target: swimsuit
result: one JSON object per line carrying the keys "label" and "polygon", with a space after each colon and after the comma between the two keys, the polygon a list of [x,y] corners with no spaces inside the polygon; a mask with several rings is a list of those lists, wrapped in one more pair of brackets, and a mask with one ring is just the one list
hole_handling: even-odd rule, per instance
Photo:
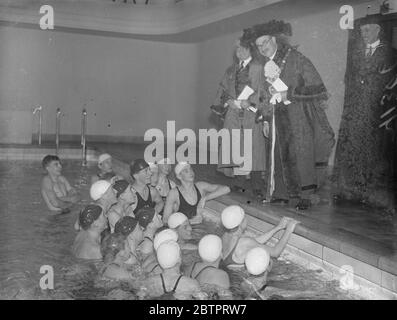
{"label": "swimsuit", "polygon": [[235,251],[240,239],[239,238],[231,251],[225,258],[220,261],[220,266],[225,267],[226,267],[233,264],[241,265],[244,263],[238,263],[233,260],[233,255]]}
{"label": "swimsuit", "polygon": [[184,275],[180,275],[177,280],[172,290],[167,292],[165,285],[164,278],[163,279],[163,274],[160,274],[161,279],[162,283],[162,287],[163,287],[164,294],[175,293],[176,290],[180,280],[183,276]]}
{"label": "swimsuit", "polygon": [[196,279],[197,279],[198,276],[205,270],[210,268],[217,269],[216,267],[212,266],[206,266],[203,268],[193,277],[192,276],[194,269],[198,262],[195,262],[192,268],[190,275],[191,278]]}
{"label": "swimsuit", "polygon": [[197,206],[199,202],[201,199],[201,194],[199,190],[195,184],[194,186],[196,190],[197,200],[196,204],[192,205],[187,202],[182,194],[179,189],[178,187],[177,189],[179,194],[179,198],[180,202],[179,209],[178,211],[184,214],[189,219],[193,218],[197,213]]}
{"label": "swimsuit", "polygon": [[154,208],[155,207],[155,203],[152,200],[150,188],[148,186],[149,194],[147,201],[146,199],[145,201],[139,193],[140,192],[136,192],[137,198],[138,199],[136,208],[133,211],[135,215],[141,208],[146,207]]}

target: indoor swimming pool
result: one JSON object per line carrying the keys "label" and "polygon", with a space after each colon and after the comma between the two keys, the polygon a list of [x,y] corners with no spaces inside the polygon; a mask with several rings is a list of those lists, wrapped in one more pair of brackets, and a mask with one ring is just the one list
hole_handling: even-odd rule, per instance
{"label": "indoor swimming pool", "polygon": [[[82,195],[83,201],[70,214],[54,216],[50,214],[40,194],[40,182],[44,173],[40,161],[20,160],[16,161],[0,160],[0,204],[0,299],[137,299],[134,291],[129,284],[104,280],[97,275],[102,262],[82,263],[71,256],[71,247],[76,234],[73,226],[80,208],[89,202],[88,188],[91,175],[96,171],[96,163],[90,161],[88,166],[82,166],[80,161],[70,160],[63,162],[63,173]],[[246,276],[242,271],[230,271],[233,299],[358,299],[340,288],[338,281],[327,280],[323,275],[321,270],[309,270],[284,259],[278,259],[268,277],[268,287],[262,292],[256,292],[248,285],[242,285]],[[40,267],[44,265],[52,266],[54,271],[54,290],[41,290],[39,284],[42,274],[40,274]],[[209,233],[221,234],[222,230],[218,226],[208,222],[194,229],[195,242],[204,234]],[[184,256],[183,263],[187,264],[199,259],[198,253],[194,252]],[[215,294],[209,298],[218,299]],[[134,272],[139,273],[139,267]]]}

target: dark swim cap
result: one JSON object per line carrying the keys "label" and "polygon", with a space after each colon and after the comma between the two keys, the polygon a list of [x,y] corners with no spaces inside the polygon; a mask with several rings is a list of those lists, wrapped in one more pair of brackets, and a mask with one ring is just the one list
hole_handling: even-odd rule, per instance
{"label": "dark swim cap", "polygon": [[155,214],[155,212],[154,208],[148,207],[144,207],[140,209],[139,209],[135,216],[138,221],[140,226],[144,228],[146,228],[148,224],[152,221]]}
{"label": "dark swim cap", "polygon": [[134,161],[130,164],[130,172],[131,176],[148,167],[149,167],[149,164],[143,159],[138,159]]}
{"label": "dark swim cap", "polygon": [[138,223],[138,220],[132,217],[128,216],[124,216],[120,220],[119,219],[115,225],[114,233],[119,234],[123,234],[121,235],[127,236],[132,232],[133,232],[135,228]]}
{"label": "dark swim cap", "polygon": [[128,188],[129,184],[126,180],[118,180],[113,184],[113,188],[116,192],[116,196],[118,199],[120,195]]}
{"label": "dark swim cap", "polygon": [[92,205],[88,205],[80,212],[79,219],[79,223],[81,227],[85,230],[86,230],[90,227],[92,223],[98,219],[102,212],[102,208],[100,206],[91,204]]}

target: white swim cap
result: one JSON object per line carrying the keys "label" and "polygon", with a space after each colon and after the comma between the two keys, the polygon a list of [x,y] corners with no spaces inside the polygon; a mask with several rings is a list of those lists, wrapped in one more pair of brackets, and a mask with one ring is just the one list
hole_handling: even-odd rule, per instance
{"label": "white swim cap", "polygon": [[198,246],[198,250],[199,254],[203,261],[208,262],[213,262],[217,260],[220,256],[222,251],[222,241],[220,237],[216,235],[211,234],[204,236],[200,241]]}
{"label": "white swim cap", "polygon": [[158,167],[156,163],[150,162],[148,162],[150,170],[153,172],[156,171],[158,171]]}
{"label": "white swim cap", "polygon": [[153,244],[154,249],[157,251],[157,250],[162,243],[172,240],[173,241],[177,241],[178,239],[178,234],[173,230],[169,229],[165,229],[160,232],[154,237]]}
{"label": "white swim cap", "polygon": [[168,226],[172,229],[174,229],[178,227],[186,221],[189,219],[183,213],[177,212],[171,215],[168,220]]}
{"label": "white swim cap", "polygon": [[263,273],[268,268],[270,261],[270,255],[264,248],[258,247],[250,250],[247,254],[245,260],[245,264],[248,272],[253,275],[259,275]]}
{"label": "white swim cap", "polygon": [[157,251],[157,258],[159,265],[160,263],[161,268],[165,269],[174,267],[180,260],[180,248],[177,242],[172,240],[168,240],[168,241],[162,243],[159,247]]}
{"label": "white swim cap", "polygon": [[100,164],[106,160],[112,158],[110,154],[104,153],[105,154],[101,154],[98,158],[98,164]]}
{"label": "white swim cap", "polygon": [[92,185],[90,189],[90,195],[93,200],[96,201],[102,197],[107,191],[111,185],[108,181],[104,180],[100,180],[92,184]]}
{"label": "white swim cap", "polygon": [[224,227],[228,229],[232,229],[240,225],[243,220],[245,216],[245,213],[243,209],[239,206],[235,205],[230,205],[232,206],[227,207],[222,211],[221,218],[222,223]]}
{"label": "white swim cap", "polygon": [[190,166],[190,164],[186,162],[179,162],[175,167],[175,174],[178,176],[183,169],[188,166]]}
{"label": "white swim cap", "polygon": [[168,158],[165,158],[161,159],[161,160],[157,162],[157,164],[162,165],[167,164],[171,164],[171,160]]}

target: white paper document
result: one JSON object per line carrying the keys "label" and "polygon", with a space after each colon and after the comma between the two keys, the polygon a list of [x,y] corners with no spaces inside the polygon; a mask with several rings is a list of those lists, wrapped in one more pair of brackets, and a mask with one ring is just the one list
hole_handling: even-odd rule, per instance
{"label": "white paper document", "polygon": [[237,100],[247,100],[250,96],[253,92],[254,94],[254,90],[247,85],[246,85],[243,90],[238,97]]}

